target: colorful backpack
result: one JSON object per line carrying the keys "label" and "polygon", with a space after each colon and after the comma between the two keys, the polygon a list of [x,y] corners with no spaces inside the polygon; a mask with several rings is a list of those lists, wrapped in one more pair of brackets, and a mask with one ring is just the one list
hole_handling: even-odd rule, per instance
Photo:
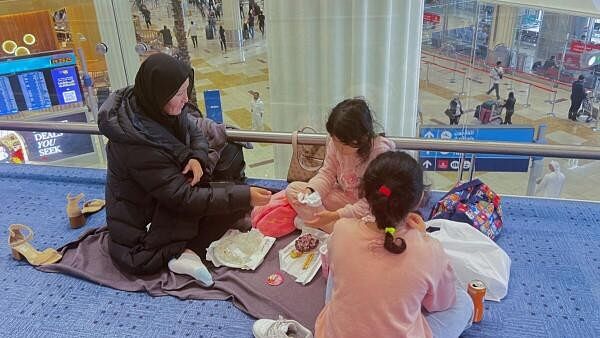
{"label": "colorful backpack", "polygon": [[489,186],[477,179],[463,184],[459,183],[433,206],[429,219],[444,219],[471,224],[474,227],[493,240],[498,237],[503,227],[501,201],[501,197],[489,188]]}

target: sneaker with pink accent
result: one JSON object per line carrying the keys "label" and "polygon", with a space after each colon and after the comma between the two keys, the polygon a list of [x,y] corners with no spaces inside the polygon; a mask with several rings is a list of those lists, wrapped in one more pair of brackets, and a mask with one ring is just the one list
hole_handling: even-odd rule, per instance
{"label": "sneaker with pink accent", "polygon": [[295,338],[313,338],[313,334],[311,332],[296,321],[292,320],[285,320],[280,315],[278,320],[264,319],[260,319],[255,322],[253,326],[253,333],[256,338],[286,338],[290,337]]}

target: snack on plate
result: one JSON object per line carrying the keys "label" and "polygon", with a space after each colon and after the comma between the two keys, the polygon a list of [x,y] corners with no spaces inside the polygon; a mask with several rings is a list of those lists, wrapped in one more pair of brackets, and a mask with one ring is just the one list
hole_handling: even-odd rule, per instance
{"label": "snack on plate", "polygon": [[311,263],[314,258],[315,254],[314,252],[311,252],[307,257],[304,262],[302,269],[305,270],[309,267]]}
{"label": "snack on plate", "polygon": [[296,258],[297,258],[303,255],[303,254],[304,253],[299,251],[295,249],[290,252],[290,257],[295,259]]}
{"label": "snack on plate", "polygon": [[313,250],[317,247],[319,243],[319,239],[313,235],[311,234],[305,234],[301,236],[295,241],[295,249],[303,253],[306,252]]}

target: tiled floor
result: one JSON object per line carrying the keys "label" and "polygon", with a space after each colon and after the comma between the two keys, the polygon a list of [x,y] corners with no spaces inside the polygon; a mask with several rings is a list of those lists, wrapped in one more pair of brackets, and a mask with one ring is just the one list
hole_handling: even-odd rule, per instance
{"label": "tiled floor", "polygon": [[[193,66],[196,72],[196,87],[199,107],[204,107],[202,92],[207,89],[221,89],[225,122],[243,129],[251,128],[249,89],[260,92],[265,104],[265,129],[269,131],[271,119],[266,42],[258,33],[255,39],[251,40],[242,47],[230,47],[227,53],[221,52],[218,40],[206,40],[203,35],[199,37],[199,47],[190,48]],[[517,107],[513,120],[513,124],[525,124],[537,127],[543,124],[547,126],[546,139],[548,144],[600,145],[600,133],[593,131],[590,124],[568,121],[566,116],[570,103],[568,86],[558,87],[555,98],[552,89],[552,83],[545,79],[522,75],[506,75],[500,89],[501,97],[506,98],[508,91],[514,91],[517,99]],[[447,118],[443,113],[451,97],[462,92],[461,100],[467,111],[482,102],[493,97],[485,94],[490,85],[487,69],[469,70],[464,64],[445,59],[425,51],[421,68],[420,103],[424,124],[447,124]],[[600,200],[600,189],[592,188],[600,183],[600,173],[597,162],[581,160],[575,169],[572,161],[560,159],[560,163],[567,178],[562,197]],[[475,173],[500,193],[521,195],[526,193],[529,173],[488,173]],[[247,174],[254,177],[273,177],[273,146],[262,144],[245,153],[248,165]],[[434,188],[444,190],[452,186],[456,179],[456,173],[431,173],[429,176]],[[172,28],[172,21],[162,7],[154,16],[157,27],[167,25]],[[200,27],[205,25],[198,13],[192,12],[193,16],[186,19],[200,22]],[[549,115],[552,110],[552,103],[545,102],[554,98],[564,100],[553,105],[555,116]],[[471,112],[461,119],[461,123],[471,123]],[[464,75],[446,68],[467,71]],[[544,159],[546,164],[551,159]]]}

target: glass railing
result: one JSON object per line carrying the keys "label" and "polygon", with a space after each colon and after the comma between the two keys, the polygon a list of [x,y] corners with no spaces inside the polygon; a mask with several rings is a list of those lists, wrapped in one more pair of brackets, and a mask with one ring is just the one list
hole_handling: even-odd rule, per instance
{"label": "glass railing", "polygon": [[[398,148],[412,152],[422,165],[432,189],[447,191],[459,181],[480,178],[500,194],[509,195],[550,197],[600,201],[600,189],[595,188],[600,182],[600,147],[594,146],[551,145],[542,143],[490,142],[428,138],[393,138]],[[75,123],[1,121],[0,126],[4,146],[10,139],[15,145],[22,139],[21,150],[21,160],[15,160],[19,153],[7,151],[9,156],[0,155],[2,162],[40,164],[94,168],[105,168],[104,141],[95,124]],[[227,135],[231,141],[253,142],[253,149],[244,149],[245,155],[253,154],[252,161],[247,161],[246,173],[251,178],[285,179],[290,157],[291,133],[229,130]],[[298,144],[323,145],[327,136],[323,134],[299,134]],[[547,183],[555,176],[563,177],[561,187],[556,187],[556,182]],[[425,133],[438,131],[429,127],[423,127]]]}

